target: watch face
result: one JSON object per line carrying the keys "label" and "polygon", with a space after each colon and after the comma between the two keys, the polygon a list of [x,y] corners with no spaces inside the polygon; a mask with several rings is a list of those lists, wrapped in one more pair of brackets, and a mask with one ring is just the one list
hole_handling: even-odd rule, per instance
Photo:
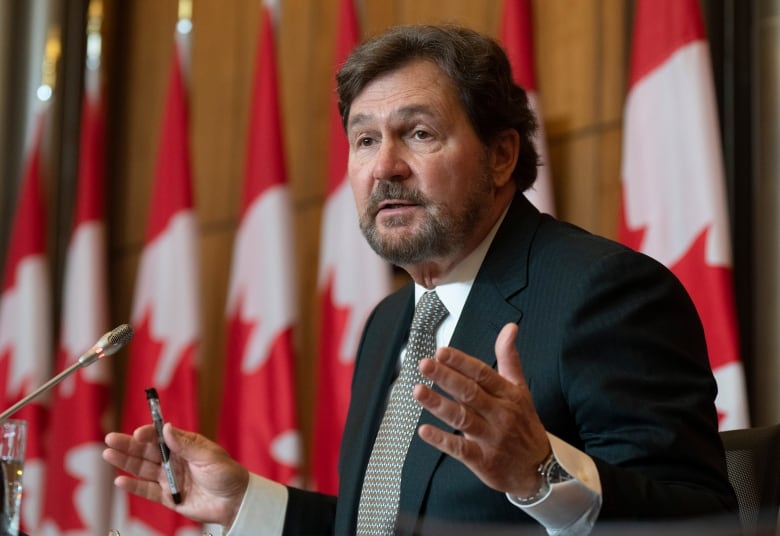
{"label": "watch face", "polygon": [[547,481],[550,485],[554,484],[568,481],[574,478],[562,467],[554,457],[546,472]]}
{"label": "watch face", "polygon": [[513,503],[521,507],[526,507],[531,506],[545,499],[550,492],[554,484],[562,483],[574,479],[558,462],[553,453],[548,457],[544,462],[538,466],[538,473],[542,476],[540,488],[535,495],[527,497],[521,497],[510,495],[510,498]]}
{"label": "watch face", "polygon": [[549,476],[552,465],[558,465],[552,452],[537,468],[537,472],[541,477],[540,486],[537,492],[531,496],[523,497],[513,496],[513,501],[521,506],[529,506],[541,500],[546,497],[550,490],[550,483]]}

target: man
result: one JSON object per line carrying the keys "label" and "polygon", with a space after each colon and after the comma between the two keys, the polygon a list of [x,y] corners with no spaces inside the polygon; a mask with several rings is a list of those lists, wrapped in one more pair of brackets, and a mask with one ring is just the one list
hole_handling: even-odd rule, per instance
{"label": "man", "polygon": [[214,443],[166,424],[165,435],[182,478],[182,504],[171,502],[152,427],[140,427],[133,435],[109,434],[104,458],[137,477],[118,476],[117,486],[165,504],[194,519],[230,527],[229,534],[343,534],[436,533],[446,527],[480,525],[488,529],[537,521],[551,534],[587,534],[597,519],[652,520],[724,515],[737,509],[727,477],[714,404],[715,389],[700,323],[686,292],[668,270],[647,257],[537,212],[521,193],[536,179],[537,156],[531,141],[535,123],[523,91],[513,84],[507,57],[493,40],[464,28],[413,26],[394,29],[356,48],[337,76],[340,107],[350,147],[348,171],[364,235],[379,255],[404,268],[414,281],[383,301],[367,320],[356,362],[351,405],[342,443],[339,499],[287,487],[250,475]]}

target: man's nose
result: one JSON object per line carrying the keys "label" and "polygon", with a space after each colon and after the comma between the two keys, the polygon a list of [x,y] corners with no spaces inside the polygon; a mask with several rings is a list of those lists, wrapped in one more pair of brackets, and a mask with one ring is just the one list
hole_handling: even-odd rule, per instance
{"label": "man's nose", "polygon": [[375,155],[372,172],[375,180],[402,180],[409,176],[410,170],[406,157],[406,152],[402,143],[392,140],[383,140]]}

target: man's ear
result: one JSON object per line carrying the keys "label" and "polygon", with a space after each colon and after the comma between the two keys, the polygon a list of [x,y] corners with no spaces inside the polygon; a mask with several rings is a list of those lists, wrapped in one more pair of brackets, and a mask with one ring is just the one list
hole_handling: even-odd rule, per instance
{"label": "man's ear", "polygon": [[495,136],[489,147],[490,164],[492,172],[494,187],[499,188],[505,186],[508,182],[512,180],[512,174],[517,163],[520,146],[520,138],[518,132],[514,129],[506,129]]}

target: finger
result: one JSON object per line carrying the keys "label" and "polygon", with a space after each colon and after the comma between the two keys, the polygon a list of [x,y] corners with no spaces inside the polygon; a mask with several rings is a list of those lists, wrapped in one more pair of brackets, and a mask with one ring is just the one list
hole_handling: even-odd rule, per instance
{"label": "finger", "polygon": [[135,429],[133,433],[133,438],[137,440],[142,442],[157,443],[158,441],[156,429],[152,424],[146,424],[148,425],[143,425]]}
{"label": "finger", "polygon": [[[446,365],[458,371],[478,384],[488,394],[494,397],[513,400],[518,396],[517,385],[527,391],[527,385],[521,363],[519,354],[515,346],[519,327],[513,323],[508,323],[500,331],[494,346],[497,363],[497,371],[493,369],[480,360],[452,348],[443,348],[436,355],[436,361]],[[471,387],[466,383],[461,385],[466,397],[475,394],[470,391]],[[471,403],[472,407],[485,410],[484,404]],[[475,402],[483,401],[488,404],[492,403],[489,399],[475,398]]]}
{"label": "finger", "polygon": [[[507,389],[511,387],[501,375],[489,365],[478,359],[451,347],[444,347],[437,351],[434,361],[446,366],[472,382],[474,382],[488,394],[499,397],[505,395]],[[453,381],[453,376],[444,376],[444,371],[440,369],[434,372],[442,376],[432,380],[441,386],[441,382],[446,380]],[[461,383],[461,389],[474,389],[466,383]],[[427,360],[421,360],[422,364]]]}
{"label": "finger", "polygon": [[152,461],[139,457],[129,455],[124,451],[108,448],[103,451],[102,456],[105,461],[119,469],[140,478],[148,480],[156,480],[160,477],[161,471],[161,466],[159,461]]}
{"label": "finger", "polygon": [[132,441],[132,437],[122,433],[115,432],[111,432],[106,435],[104,440],[106,445],[112,448],[121,449],[124,445],[128,444]]}
{"label": "finger", "polygon": [[495,352],[497,360],[497,370],[500,375],[516,385],[525,385],[525,378],[523,372],[519,354],[516,349],[515,344],[518,332],[518,326],[512,323],[508,323],[503,327],[498,336],[495,343]]}
{"label": "finger", "polygon": [[113,432],[106,435],[106,446],[124,453],[129,456],[139,458],[144,458],[155,463],[162,461],[159,444],[156,439],[153,441],[139,441],[133,436]]}
{"label": "finger", "polygon": [[443,422],[455,429],[467,434],[475,435],[480,433],[487,428],[487,424],[483,418],[476,412],[469,409],[466,405],[458,403],[438,393],[432,389],[421,384],[416,386],[413,391],[413,395],[423,407]]}
{"label": "finger", "polygon": [[177,428],[170,423],[166,423],[163,428],[163,435],[166,442],[170,448],[185,457],[202,450],[206,443],[210,442],[198,434]]}
{"label": "finger", "polygon": [[466,458],[466,451],[468,448],[468,444],[464,438],[460,436],[446,432],[430,424],[424,424],[418,428],[418,434],[425,442],[444,453],[463,462]]}
{"label": "finger", "polygon": [[121,489],[127,492],[159,503],[163,503],[163,492],[160,484],[154,481],[142,480],[126,476],[119,476],[114,479],[114,484]]}
{"label": "finger", "polygon": [[166,443],[172,451],[185,459],[197,462],[212,458],[216,454],[227,456],[227,453],[219,445],[199,434],[180,429],[175,427],[169,423],[165,423],[163,430],[163,435]]}
{"label": "finger", "polygon": [[[485,381],[485,371],[481,370],[475,366],[455,366],[458,362],[454,360],[442,361],[439,357],[450,352],[436,353],[436,359],[422,359],[418,365],[421,373],[443,390],[462,402],[469,402],[481,395],[482,391],[479,381]],[[463,354],[462,359],[469,360],[473,359]],[[464,369],[474,373],[476,377],[469,375]],[[456,357],[461,360],[461,355]]]}
{"label": "finger", "polygon": [[167,422],[163,427],[163,439],[171,450],[184,456],[186,454],[188,441],[185,439],[187,435],[195,435],[191,433],[177,428]]}
{"label": "finger", "polygon": [[112,432],[106,435],[105,442],[108,447],[124,453],[130,456],[144,458],[156,463],[160,463],[161,457],[157,441],[139,441],[134,436],[130,436],[126,434]]}
{"label": "finger", "polygon": [[420,372],[432,381],[441,389],[447,393],[456,401],[482,414],[490,412],[495,405],[497,398],[511,398],[515,396],[511,391],[516,387],[490,367],[477,359],[451,348],[445,348],[436,353],[436,359],[432,360],[425,359],[420,361]]}

